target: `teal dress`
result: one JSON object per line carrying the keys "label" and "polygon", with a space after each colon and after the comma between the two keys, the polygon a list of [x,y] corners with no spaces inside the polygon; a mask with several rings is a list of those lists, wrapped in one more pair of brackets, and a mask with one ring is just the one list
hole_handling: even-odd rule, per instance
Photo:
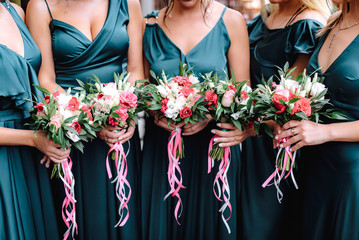
{"label": "teal dress", "polygon": [[[43,155],[34,148],[19,146],[0,146],[0,239],[7,239],[11,240],[24,239],[58,239],[58,231],[49,178],[47,169],[42,165],[39,162]],[[32,103],[25,99],[33,99],[33,95],[40,99],[39,93],[31,84],[39,85],[36,72],[40,69],[41,57],[40,52],[21,18],[10,4],[9,11],[20,31],[24,46],[24,58],[0,43],[0,127],[4,128],[19,129],[28,129],[23,125],[29,117],[28,111],[33,107]],[[0,2],[3,6],[7,7],[6,3]]]}
{"label": "teal dress", "polygon": [[[128,180],[132,188],[132,194],[129,204],[129,211],[130,217],[124,227],[114,227],[119,219],[118,211],[119,201],[116,196],[115,186],[107,176],[105,161],[109,148],[103,140],[97,139],[85,144],[83,154],[77,150],[73,149],[71,155],[73,162],[73,172],[75,180],[76,207],[79,239],[138,239],[140,235],[140,223],[139,192],[140,147],[138,131],[129,142],[124,144],[125,150],[131,149],[127,158],[128,164]],[[89,80],[94,73],[105,83],[114,81],[114,72],[119,73],[126,72],[129,41],[127,26],[129,19],[127,0],[109,0],[109,6],[108,15],[102,29],[92,42],[76,28],[69,24],[53,18],[50,24],[52,39],[52,45],[56,74],[56,81],[63,89],[78,87],[77,79],[84,81]],[[59,208],[64,197],[63,186],[59,183],[57,197]],[[114,161],[111,161],[112,169],[115,169]],[[62,223],[62,231],[64,232],[65,223]]]}
{"label": "teal dress", "polygon": [[[142,167],[142,216],[143,238],[155,240],[182,239],[237,239],[238,234],[237,225],[237,209],[239,193],[238,187],[239,181],[240,151],[239,146],[231,147],[232,159],[230,169],[228,173],[231,195],[230,201],[233,208],[232,216],[228,222],[232,232],[229,235],[219,212],[222,205],[214,196],[212,188],[219,162],[217,162],[212,172],[207,175],[207,163],[209,142],[212,136],[210,130],[216,127],[211,123],[205,129],[191,136],[183,136],[185,157],[180,162],[183,179],[183,185],[187,188],[179,190],[183,205],[183,211],[179,221],[181,225],[177,224],[173,213],[178,199],[170,197],[164,201],[164,198],[170,189],[167,177],[168,162],[167,145],[170,133],[154,124],[153,118],[149,118],[146,122]],[[191,67],[195,67],[194,72],[198,77],[200,73],[216,71],[224,78],[223,70],[227,70],[227,54],[230,44],[230,39],[222,16],[218,22],[205,38],[186,55],[168,38],[158,24],[147,24],[144,35],[144,54],[151,66],[151,70],[158,74],[163,70],[170,76],[179,73],[179,60]],[[147,16],[148,18],[157,16],[158,11]]]}
{"label": "teal dress", "polygon": [[[259,240],[266,239],[277,239],[288,237],[282,233],[284,229],[290,229],[292,222],[286,220],[290,218],[295,219],[288,203],[292,203],[291,199],[294,198],[297,193],[289,181],[282,181],[281,185],[281,189],[284,193],[284,198],[281,205],[277,200],[275,186],[262,188],[262,183],[273,173],[276,155],[271,138],[265,135],[262,136],[249,138],[243,143],[244,155],[242,160],[241,185],[242,192],[240,209],[241,213],[241,220],[239,225],[243,232],[243,239]],[[320,23],[311,19],[300,20],[284,28],[276,29],[272,30],[267,28],[261,16],[258,16],[248,24],[251,60],[250,65],[252,86],[254,87],[261,82],[262,76],[267,80],[270,77],[278,74],[276,66],[283,67],[287,61],[291,67],[296,60],[298,54],[311,54],[314,50],[316,45],[315,34],[317,30],[321,27]],[[290,226],[286,226],[287,222]]]}
{"label": "teal dress", "polygon": [[[328,240],[345,239],[359,239],[359,142],[329,142],[321,145],[307,147],[303,148],[300,160],[302,175],[301,184],[303,191],[303,205],[300,209],[302,214],[301,223],[301,239],[308,239],[317,240],[324,239]],[[333,63],[324,74],[319,70],[319,76],[325,77],[324,83],[328,89],[328,97],[335,108],[348,116],[348,121],[359,121],[359,61],[358,57],[359,53],[359,34],[353,41]],[[318,61],[318,53],[322,46],[326,37],[323,37],[320,44],[313,54],[308,65],[308,73],[312,72],[316,70],[320,67]],[[325,123],[331,123],[335,121],[325,120]]]}

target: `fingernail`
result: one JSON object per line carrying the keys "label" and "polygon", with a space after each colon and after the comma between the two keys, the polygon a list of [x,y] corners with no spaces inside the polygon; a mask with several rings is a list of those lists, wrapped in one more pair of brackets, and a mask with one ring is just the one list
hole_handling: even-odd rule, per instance
{"label": "fingernail", "polygon": [[216,138],[212,141],[217,142],[219,140]]}
{"label": "fingernail", "polygon": [[220,127],[221,127],[221,123],[217,123],[217,126]]}
{"label": "fingernail", "polygon": [[280,130],[277,131],[279,135],[281,132]]}
{"label": "fingernail", "polygon": [[211,133],[215,134],[215,130],[211,130]]}
{"label": "fingernail", "polygon": [[280,144],[280,147],[283,148],[283,144]]}
{"label": "fingernail", "polygon": [[275,139],[278,140],[278,136],[275,136]]}
{"label": "fingernail", "polygon": [[219,144],[219,147],[223,147],[223,144]]}

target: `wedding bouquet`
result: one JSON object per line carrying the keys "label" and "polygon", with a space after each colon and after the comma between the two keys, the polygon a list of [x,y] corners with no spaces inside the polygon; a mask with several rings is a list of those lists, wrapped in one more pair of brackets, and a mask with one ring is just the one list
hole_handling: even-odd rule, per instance
{"label": "wedding bouquet", "polygon": [[[93,121],[93,125],[100,129],[109,125],[118,127],[122,129],[126,128],[132,124],[131,121],[137,119],[137,114],[143,109],[141,103],[138,102],[138,98],[136,94],[136,88],[129,83],[128,79],[130,74],[121,73],[120,75],[115,73],[114,76],[114,82],[102,83],[97,76],[93,76],[94,80],[94,83],[85,83],[81,81],[78,81],[82,91],[86,93],[89,106],[91,106],[91,112],[94,117]],[[131,186],[127,179],[127,157],[130,147],[128,149],[126,153],[125,152],[122,143],[117,142],[109,150],[106,160],[106,167],[109,178],[112,179],[112,173],[109,162],[109,156],[112,152],[111,158],[115,161],[116,171],[116,176],[112,183],[116,183],[116,195],[120,202],[119,211],[120,218],[115,227],[120,226],[124,226],[129,217],[129,210],[128,205],[131,195]],[[124,213],[124,209],[126,209],[126,216]]]}
{"label": "wedding bouquet", "polygon": [[[52,139],[64,149],[69,148],[72,146],[83,152],[83,141],[87,141],[96,137],[95,129],[93,126],[93,118],[88,106],[84,102],[85,96],[80,94],[70,95],[71,88],[65,93],[61,93],[57,91],[52,94],[44,88],[35,86],[46,95],[37,103],[31,112],[33,123],[31,124],[35,131],[35,136],[38,130],[44,131],[49,139]],[[68,229],[64,235],[64,240],[68,237],[71,231],[73,237],[77,230],[75,204],[75,194],[74,190],[75,182],[73,175],[71,171],[72,165],[72,161],[69,156],[63,163],[54,165],[52,172],[51,177],[56,176],[60,177],[64,184],[66,196],[62,208],[62,217]]]}
{"label": "wedding bouquet", "polygon": [[[241,130],[253,126],[254,120],[255,119],[253,109],[254,100],[251,96],[252,91],[251,87],[246,84],[246,81],[236,82],[232,72],[232,78],[227,77],[223,80],[220,80],[218,74],[207,73],[204,77],[202,85],[205,96],[206,105],[212,118],[217,122],[226,123],[231,123]],[[229,184],[227,176],[227,173],[230,166],[230,147],[220,147],[218,143],[214,143],[214,138],[219,136],[215,135],[210,142],[208,156],[208,172],[209,174],[214,166],[215,159],[221,161],[213,186],[213,191],[217,199],[224,202],[220,212],[222,212],[222,219],[230,233],[229,225],[227,223],[230,217],[226,218],[224,216],[224,212],[228,207],[231,211]]]}
{"label": "wedding bouquet", "polygon": [[[329,99],[325,99],[327,89],[323,83],[324,78],[319,78],[317,74],[307,75],[306,71],[299,75],[294,80],[290,75],[295,69],[289,70],[289,66],[287,62],[283,70],[279,69],[279,84],[274,83],[272,76],[266,83],[263,79],[263,83],[257,86],[256,95],[257,102],[255,106],[255,111],[263,115],[263,120],[273,120],[282,126],[287,122],[291,120],[307,120],[321,123],[320,116],[333,119],[344,119],[346,117],[333,109],[328,108],[322,109],[325,105],[329,104]],[[277,197],[280,203],[284,196],[279,187],[281,180],[288,178],[290,174],[294,187],[298,188],[297,184],[294,177],[293,170],[295,163],[296,152],[291,152],[289,146],[284,149],[280,148],[278,152],[275,164],[275,170],[271,176],[263,183],[262,187],[264,188],[273,184],[277,190]],[[277,140],[280,143],[285,142],[290,138]],[[271,132],[267,131],[270,136],[273,136]]]}
{"label": "wedding bouquet", "polygon": [[[206,117],[207,111],[205,97],[200,91],[198,78],[191,72],[192,68],[187,69],[187,65],[180,63],[179,75],[171,78],[168,78],[163,71],[160,79],[151,71],[151,75],[157,82],[157,84],[149,84],[143,88],[144,93],[143,95],[149,103],[149,109],[155,112],[161,118],[166,118],[169,125],[172,121],[177,123],[184,121],[185,124],[191,123],[202,122]],[[180,188],[185,188],[182,184],[182,176],[179,164],[180,159],[184,157],[184,153],[183,140],[181,136],[181,127],[173,131],[170,135],[167,148],[168,148],[169,165],[168,172],[168,179],[171,190],[165,197],[165,199],[171,195],[178,198],[178,201],[175,210],[175,217],[178,224],[178,211],[181,206],[181,199],[179,193]]]}

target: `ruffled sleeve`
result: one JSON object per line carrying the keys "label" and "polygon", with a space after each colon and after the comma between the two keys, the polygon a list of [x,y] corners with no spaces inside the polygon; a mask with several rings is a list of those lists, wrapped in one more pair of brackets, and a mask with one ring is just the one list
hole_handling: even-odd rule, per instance
{"label": "ruffled sleeve", "polygon": [[290,29],[286,43],[285,49],[285,53],[288,59],[292,60],[294,62],[298,54],[312,54],[317,46],[318,40],[316,36],[317,31],[324,26],[321,23],[315,20],[309,19],[303,19],[305,20],[300,20],[292,25]]}
{"label": "ruffled sleeve", "polygon": [[0,96],[3,102],[6,98],[8,102],[12,104],[10,105],[7,104],[0,106],[0,110],[6,110],[10,106],[14,107],[23,111],[25,117],[29,116],[28,115],[28,111],[33,107],[33,103],[28,100],[35,100],[35,98],[40,99],[41,93],[32,85],[39,85],[36,74],[34,70],[31,66],[25,59],[8,49],[4,46],[0,46],[0,73],[1,71],[0,80]]}

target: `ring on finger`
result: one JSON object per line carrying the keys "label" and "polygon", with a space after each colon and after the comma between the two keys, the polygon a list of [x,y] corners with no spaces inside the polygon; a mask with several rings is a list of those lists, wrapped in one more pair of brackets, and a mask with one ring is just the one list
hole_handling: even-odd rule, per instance
{"label": "ring on finger", "polygon": [[293,127],[291,130],[292,135],[295,135],[296,133],[296,131]]}
{"label": "ring on finger", "polygon": [[105,142],[108,142],[109,138],[110,137],[106,137],[105,140]]}

